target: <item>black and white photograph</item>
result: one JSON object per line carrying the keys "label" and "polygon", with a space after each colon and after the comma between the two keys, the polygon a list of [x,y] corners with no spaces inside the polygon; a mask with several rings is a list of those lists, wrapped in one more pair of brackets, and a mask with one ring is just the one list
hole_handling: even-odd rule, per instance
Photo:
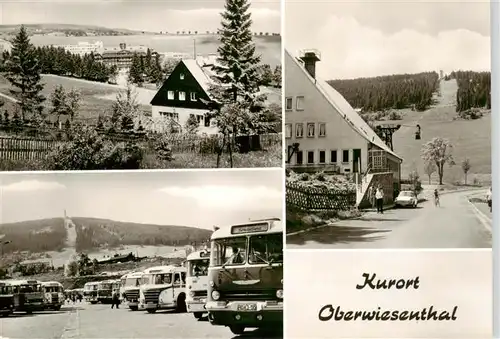
{"label": "black and white photograph", "polygon": [[1,250],[0,287],[1,339],[97,338],[283,338],[283,198],[282,169],[226,170],[217,171],[108,172],[25,174],[17,173],[0,175],[1,222],[0,226]]}
{"label": "black and white photograph", "polygon": [[119,1],[111,0],[53,1],[36,0],[25,2],[0,1],[0,171],[56,170],[79,170],[201,168],[246,168],[282,166],[281,23],[280,1],[239,0],[153,1]]}
{"label": "black and white photograph", "polygon": [[285,107],[287,248],[315,249],[396,248],[491,248],[492,216],[491,164],[490,2],[478,1],[459,2],[440,1],[393,1],[307,2],[285,1]]}

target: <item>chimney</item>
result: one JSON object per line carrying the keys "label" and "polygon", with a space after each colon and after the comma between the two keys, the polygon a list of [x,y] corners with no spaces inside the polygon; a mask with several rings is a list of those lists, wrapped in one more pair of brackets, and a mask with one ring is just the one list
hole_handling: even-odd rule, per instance
{"label": "chimney", "polygon": [[316,62],[320,61],[320,55],[319,51],[315,50],[303,50],[301,54],[300,59],[304,62],[304,66],[307,72],[314,78],[316,77],[315,71],[316,69]]}

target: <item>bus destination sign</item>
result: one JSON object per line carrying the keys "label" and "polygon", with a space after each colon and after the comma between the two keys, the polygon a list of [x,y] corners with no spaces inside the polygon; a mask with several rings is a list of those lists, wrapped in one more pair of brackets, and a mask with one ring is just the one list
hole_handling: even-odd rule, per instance
{"label": "bus destination sign", "polygon": [[267,223],[257,223],[259,224],[241,225],[232,226],[231,230],[231,234],[242,234],[249,233],[264,232],[268,230],[269,228],[269,224]]}

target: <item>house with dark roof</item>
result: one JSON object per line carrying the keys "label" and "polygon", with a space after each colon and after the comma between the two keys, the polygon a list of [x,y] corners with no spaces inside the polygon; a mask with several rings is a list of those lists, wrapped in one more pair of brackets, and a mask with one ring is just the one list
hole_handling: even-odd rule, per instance
{"label": "house with dark roof", "polygon": [[343,174],[351,174],[358,185],[358,205],[367,199],[366,194],[371,186],[382,184],[388,201],[400,188],[402,158],[391,149],[360,116],[338,91],[316,75],[316,64],[322,58],[318,50],[304,50],[296,57],[285,51],[285,131],[287,168],[297,171],[315,172],[320,171]]}
{"label": "house with dark roof", "polygon": [[213,82],[212,78],[213,74],[212,70],[213,62],[207,59],[198,58],[196,59],[181,59],[177,65],[150,102],[152,106],[152,118],[155,120],[167,120],[176,125],[180,130],[184,129],[187,122],[190,116],[194,116],[197,120],[199,125],[199,132],[209,134],[216,133],[217,129],[206,115],[210,110],[209,104],[212,102],[209,91],[210,86]]}

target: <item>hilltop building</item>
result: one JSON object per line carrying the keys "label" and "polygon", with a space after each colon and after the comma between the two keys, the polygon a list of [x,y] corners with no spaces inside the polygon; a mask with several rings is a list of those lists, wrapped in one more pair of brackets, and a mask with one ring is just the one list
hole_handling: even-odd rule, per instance
{"label": "hilltop building", "polygon": [[102,41],[96,41],[94,42],[79,42],[75,45],[63,45],[57,46],[65,49],[65,51],[78,55],[83,56],[87,54],[95,53],[100,53],[104,50],[104,46]]}
{"label": "hilltop building", "polygon": [[[132,65],[132,61],[134,54],[141,56],[146,56],[148,48],[145,46],[127,46],[126,43],[120,43],[119,47],[108,48],[104,48],[102,52],[95,55],[95,59],[104,63],[109,66],[116,66],[120,69],[128,69]],[[157,52],[151,50],[152,57],[156,57]]]}
{"label": "hilltop building", "polygon": [[322,58],[317,50],[307,50],[302,52],[298,58],[285,51],[285,80],[287,85],[285,89],[285,131],[287,168],[297,171],[308,172],[322,171],[344,175],[351,174],[358,187],[357,202],[358,206],[367,200],[366,193],[371,186],[382,184],[388,201],[392,200],[394,193],[400,189],[402,158],[392,150],[385,143],[361,117],[346,100],[343,96],[325,81],[316,77],[316,64]]}
{"label": "hilltop building", "polygon": [[0,39],[0,55],[4,52],[8,52],[10,53],[12,49],[12,43],[6,40]]}

